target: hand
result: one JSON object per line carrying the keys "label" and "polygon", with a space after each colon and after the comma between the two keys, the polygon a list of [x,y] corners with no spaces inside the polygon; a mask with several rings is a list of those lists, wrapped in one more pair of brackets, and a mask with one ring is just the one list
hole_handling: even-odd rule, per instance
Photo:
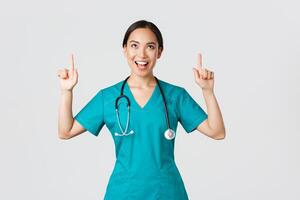
{"label": "hand", "polygon": [[202,67],[202,56],[200,52],[198,55],[197,62],[197,64],[195,68],[193,68],[195,78],[195,82],[203,89],[201,90],[213,91],[214,83],[214,72],[208,70]]}
{"label": "hand", "polygon": [[78,80],[78,73],[77,69],[78,68],[74,69],[74,58],[73,54],[71,54],[70,59],[71,65],[69,70],[65,68],[63,69],[58,70],[58,76],[60,80],[60,84],[61,90],[65,90],[72,91],[73,87],[77,84]]}

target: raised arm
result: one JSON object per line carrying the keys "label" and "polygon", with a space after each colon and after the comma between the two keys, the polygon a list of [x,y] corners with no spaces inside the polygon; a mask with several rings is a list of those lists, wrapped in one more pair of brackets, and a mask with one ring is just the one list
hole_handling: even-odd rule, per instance
{"label": "raised arm", "polygon": [[69,139],[82,133],[86,131],[74,118],[73,116],[72,109],[73,89],[76,84],[77,84],[78,80],[78,74],[77,69],[74,68],[74,58],[73,53],[70,58],[70,68],[69,70],[65,68],[63,69],[58,70],[58,75],[60,82],[60,89],[61,93],[60,98],[59,112],[58,121],[58,137],[61,139]]}
{"label": "raised arm", "polygon": [[197,128],[198,131],[214,139],[224,139],[225,137],[225,128],[221,112],[216,99],[213,88],[214,88],[214,73],[202,67],[202,55],[198,53],[198,59],[196,68],[194,68],[194,74],[196,83],[201,87],[206,104],[207,109],[208,119],[199,124]]}

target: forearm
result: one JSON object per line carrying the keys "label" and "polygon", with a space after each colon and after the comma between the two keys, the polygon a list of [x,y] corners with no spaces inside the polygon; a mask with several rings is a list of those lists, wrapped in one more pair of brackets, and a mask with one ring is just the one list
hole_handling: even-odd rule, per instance
{"label": "forearm", "polygon": [[60,138],[65,138],[67,137],[67,133],[71,130],[73,123],[74,120],[72,112],[72,99],[73,97],[72,90],[67,90],[65,91],[61,91],[60,101],[59,110],[59,114],[58,129],[59,133],[58,133]]}
{"label": "forearm", "polygon": [[221,112],[214,93],[213,90],[203,90],[203,94],[205,101],[207,110],[208,118],[208,123],[210,128],[216,137],[219,137],[224,138],[225,136],[225,128]]}

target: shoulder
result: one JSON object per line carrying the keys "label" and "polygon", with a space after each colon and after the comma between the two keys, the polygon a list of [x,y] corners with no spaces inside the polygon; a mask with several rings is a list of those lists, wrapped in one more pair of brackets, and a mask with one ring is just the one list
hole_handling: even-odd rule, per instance
{"label": "shoulder", "polygon": [[162,88],[162,90],[163,90],[167,93],[172,93],[172,95],[174,95],[178,94],[178,95],[184,92],[186,90],[183,87],[178,85],[172,84],[168,82],[158,79],[159,81],[159,83]]}
{"label": "shoulder", "polygon": [[120,91],[123,81],[124,80],[120,81],[119,82],[112,85],[106,87],[102,89],[101,90],[102,93],[104,94],[118,92]]}
{"label": "shoulder", "polygon": [[121,81],[119,82],[114,84],[103,88],[99,89],[96,95],[94,96],[98,99],[100,99],[105,102],[109,101],[116,98],[119,94],[120,96],[120,91],[123,81]]}
{"label": "shoulder", "polygon": [[103,93],[102,94],[102,95],[106,96],[110,96],[113,95],[114,97],[114,94],[119,94],[120,92],[120,90],[122,86],[123,81],[119,81],[119,82],[109,86],[102,88],[99,92]]}

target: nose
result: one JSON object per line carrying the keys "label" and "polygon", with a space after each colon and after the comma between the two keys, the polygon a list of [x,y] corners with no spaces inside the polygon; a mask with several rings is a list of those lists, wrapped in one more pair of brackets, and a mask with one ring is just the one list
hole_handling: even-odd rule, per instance
{"label": "nose", "polygon": [[145,48],[140,48],[139,53],[138,51],[138,56],[142,58],[146,57],[146,53]]}

